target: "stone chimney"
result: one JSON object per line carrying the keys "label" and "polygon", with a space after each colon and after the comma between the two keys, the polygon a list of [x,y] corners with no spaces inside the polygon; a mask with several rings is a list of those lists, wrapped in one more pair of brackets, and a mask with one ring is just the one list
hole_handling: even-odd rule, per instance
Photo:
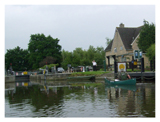
{"label": "stone chimney", "polygon": [[119,26],[120,28],[124,28],[124,24],[122,22]]}

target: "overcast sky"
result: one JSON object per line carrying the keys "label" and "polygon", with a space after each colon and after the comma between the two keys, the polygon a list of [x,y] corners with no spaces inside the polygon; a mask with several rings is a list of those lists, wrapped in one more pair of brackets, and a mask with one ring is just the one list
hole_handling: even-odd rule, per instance
{"label": "overcast sky", "polygon": [[106,48],[106,37],[113,40],[116,26],[117,28],[121,22],[127,27],[138,27],[143,25],[143,20],[147,20],[150,23],[155,23],[155,5],[5,5],[5,53],[7,49],[12,49],[18,46],[24,49],[27,49],[31,34],[35,34],[42,33],[46,36],[50,35],[54,38],[58,38],[60,41],[59,43],[65,51],[73,51],[75,48],[80,47],[83,49],[87,50],[91,44],[93,47],[101,46]]}

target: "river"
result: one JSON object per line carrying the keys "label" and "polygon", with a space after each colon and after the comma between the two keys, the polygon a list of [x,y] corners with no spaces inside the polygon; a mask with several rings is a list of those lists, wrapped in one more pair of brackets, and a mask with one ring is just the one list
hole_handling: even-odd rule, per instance
{"label": "river", "polygon": [[137,83],[136,86],[108,86],[102,83],[102,84],[95,86],[69,86],[71,85],[63,86],[49,86],[47,91],[40,85],[33,85],[30,87],[16,87],[15,89],[14,84],[8,85],[5,89],[5,117],[9,118],[10,117],[39,117],[104,117],[108,118],[111,117],[138,117],[142,118],[147,117],[155,117],[155,83]]}

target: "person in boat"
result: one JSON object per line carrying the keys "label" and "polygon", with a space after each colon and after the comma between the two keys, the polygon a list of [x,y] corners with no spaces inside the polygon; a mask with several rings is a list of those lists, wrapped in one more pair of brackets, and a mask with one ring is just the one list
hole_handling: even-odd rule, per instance
{"label": "person in boat", "polygon": [[118,74],[118,79],[120,80],[124,80],[131,79],[130,75],[126,72],[123,70],[125,69],[121,69],[120,73],[119,71]]}

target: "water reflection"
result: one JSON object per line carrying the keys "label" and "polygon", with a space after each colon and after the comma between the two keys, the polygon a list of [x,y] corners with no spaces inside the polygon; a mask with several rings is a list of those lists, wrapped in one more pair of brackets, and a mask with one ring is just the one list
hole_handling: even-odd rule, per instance
{"label": "water reflection", "polygon": [[[116,104],[117,107],[116,107],[118,115],[123,117],[125,116],[134,117],[143,116],[154,117],[155,115],[155,88],[154,84],[138,84],[135,86],[106,86],[106,90],[108,98],[110,102]],[[148,107],[148,106],[153,106],[149,108]],[[144,108],[145,106],[145,110],[143,110]],[[147,102],[148,104],[148,105],[146,104]]]}
{"label": "water reflection", "polygon": [[135,86],[106,86],[103,84],[98,86],[84,86],[86,85],[80,86],[48,86],[45,91],[44,86],[37,85],[33,85],[30,87],[21,87],[9,88],[11,89],[6,88],[5,93],[5,116],[8,117],[155,117],[155,84],[138,84]]}
{"label": "water reflection", "polygon": [[[18,111],[23,111],[24,106],[28,105],[32,106],[32,113],[34,113],[36,114],[32,116],[47,116],[47,114],[45,110],[46,109],[50,108],[50,112],[55,110],[56,108],[53,106],[58,106],[63,103],[62,97],[63,99],[63,92],[62,88],[58,89],[58,92],[56,93],[51,90],[47,93],[46,91],[41,91],[42,88],[44,88],[37,85],[35,85],[31,87],[16,87],[16,89],[15,90],[6,92],[8,100],[8,102],[11,108],[17,107],[18,105]],[[28,116],[26,115],[20,115],[23,116]],[[53,115],[54,117],[54,113],[52,113]],[[52,107],[52,110],[51,109],[50,107]],[[7,113],[6,116],[8,116]]]}

